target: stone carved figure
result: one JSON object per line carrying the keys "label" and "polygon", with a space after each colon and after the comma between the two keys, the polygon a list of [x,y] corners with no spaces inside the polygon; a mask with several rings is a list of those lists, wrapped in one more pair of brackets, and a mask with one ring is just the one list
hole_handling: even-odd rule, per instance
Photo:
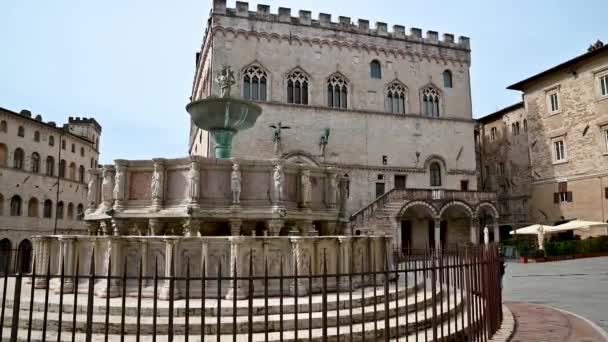
{"label": "stone carved figure", "polygon": [[92,170],[91,170],[88,184],[87,199],[88,205],[91,209],[95,208],[96,204],[97,204],[98,190],[98,183],[97,174]]}
{"label": "stone carved figure", "polygon": [[292,127],[288,126],[283,126],[281,121],[276,124],[273,124],[268,127],[273,128],[273,136],[272,140],[274,144],[274,151],[275,155],[276,155],[280,154],[281,150],[281,134],[283,129],[289,129]]}
{"label": "stone carved figure", "polygon": [[489,230],[487,226],[485,226],[484,229],[484,244],[487,245],[488,245],[490,241],[489,234]]}
{"label": "stone carved figure", "polygon": [[544,250],[544,231],[543,227],[539,225],[539,226],[537,229],[538,246],[539,250]]}
{"label": "stone carved figure", "polygon": [[321,150],[321,156],[325,157],[326,147],[329,141],[330,129],[331,128],[325,128],[324,131],[323,135],[320,138],[319,146]]}
{"label": "stone carved figure", "polygon": [[284,176],[283,171],[283,167],[281,164],[277,164],[274,169],[273,175],[274,195],[274,200],[275,204],[281,201],[283,196]]}
{"label": "stone carved figure", "polygon": [[302,170],[300,177],[301,187],[301,205],[306,206],[310,203],[311,199],[311,190],[312,186],[310,176],[310,171],[305,169],[306,170]]}
{"label": "stone carved figure", "polygon": [[239,164],[235,163],[232,168],[231,179],[231,189],[233,198],[232,201],[233,204],[240,204],[240,200],[241,188],[242,177],[240,169]]}
{"label": "stone carved figure", "polygon": [[189,174],[189,194],[191,202],[195,202],[199,199],[200,187],[200,173],[198,163],[192,162],[190,167]]}
{"label": "stone carved figure", "polygon": [[103,170],[102,193],[102,199],[106,206],[111,206],[111,205],[113,201],[113,179],[111,170],[108,168],[104,168]]}
{"label": "stone carved figure", "polygon": [[337,202],[337,194],[338,190],[337,181],[337,174],[333,173],[328,175],[329,181],[329,191],[328,204],[333,207]]}
{"label": "stone carved figure", "polygon": [[151,182],[151,196],[153,200],[158,200],[162,199],[162,172],[159,166],[155,164]]}
{"label": "stone carved figure", "polygon": [[119,166],[116,173],[115,178],[115,182],[113,192],[114,199],[118,201],[124,200],[124,195],[125,191],[124,190],[126,183],[126,178],[124,166]]}
{"label": "stone carved figure", "polygon": [[236,83],[234,73],[231,68],[232,67],[227,66],[223,66],[221,70],[216,77],[216,81],[219,85],[221,90],[221,97],[223,98],[230,97],[231,87]]}

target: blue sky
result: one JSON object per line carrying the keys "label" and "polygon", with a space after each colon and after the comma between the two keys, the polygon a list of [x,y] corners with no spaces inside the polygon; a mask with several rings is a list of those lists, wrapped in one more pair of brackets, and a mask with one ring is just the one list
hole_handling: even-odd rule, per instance
{"label": "blue sky", "polygon": [[[43,116],[45,121],[65,122],[68,116],[94,116],[103,127],[101,146],[101,163],[108,163],[117,158],[179,157],[187,154],[188,116],[184,109],[189,96],[193,74],[195,52],[200,48],[211,0],[105,0],[101,1],[83,0],[1,0],[0,5],[0,106],[18,111],[25,108]],[[535,0],[491,1],[476,0],[440,1],[378,0],[374,1],[352,0],[347,1],[325,0],[264,0],[275,13],[279,6],[292,8],[292,14],[301,9],[311,10],[314,18],[320,12],[331,13],[335,21],[339,15],[350,16],[354,22],[360,18],[392,24],[469,36],[473,50],[471,74],[474,117],[478,117],[518,101],[521,96],[516,92],[504,90],[506,86],[584,52],[588,46],[598,38],[608,42],[608,26],[606,20],[608,1]],[[228,0],[228,6],[234,7],[235,0]],[[258,2],[250,2],[250,8],[255,8]]]}

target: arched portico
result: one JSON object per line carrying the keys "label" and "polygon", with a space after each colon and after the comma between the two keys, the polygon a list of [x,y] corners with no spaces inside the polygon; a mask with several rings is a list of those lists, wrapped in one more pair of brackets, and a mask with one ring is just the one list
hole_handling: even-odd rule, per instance
{"label": "arched portico", "polygon": [[434,229],[439,213],[435,207],[428,201],[411,201],[406,203],[397,214],[398,228],[398,245],[402,249],[424,249],[435,246],[435,238]]}
{"label": "arched portico", "polygon": [[473,208],[468,204],[462,201],[455,200],[446,203],[442,206],[439,212],[439,230],[435,232],[439,235],[439,241],[441,241],[441,247],[446,248],[446,247],[464,245],[470,242],[475,244],[475,241],[471,239],[471,227],[475,214]]}

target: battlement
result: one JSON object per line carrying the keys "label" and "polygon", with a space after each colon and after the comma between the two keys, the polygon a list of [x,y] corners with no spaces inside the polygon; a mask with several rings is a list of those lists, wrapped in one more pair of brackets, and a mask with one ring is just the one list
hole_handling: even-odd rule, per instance
{"label": "battlement", "polygon": [[237,1],[235,8],[227,8],[226,4],[226,0],[212,0],[212,14],[241,17],[251,19],[331,29],[354,33],[379,36],[389,38],[406,40],[449,47],[454,47],[468,50],[470,47],[470,38],[463,36],[459,36],[456,42],[455,35],[450,33],[444,33],[441,40],[438,32],[429,30],[423,37],[422,29],[418,28],[411,28],[407,34],[405,26],[397,25],[393,25],[392,30],[389,32],[387,23],[379,22],[375,23],[374,28],[370,28],[369,20],[363,19],[358,19],[357,23],[352,22],[350,17],[344,16],[339,16],[337,22],[332,22],[332,14],[318,13],[318,19],[312,19],[311,11],[303,10],[299,10],[297,18],[291,15],[292,10],[289,8],[279,7],[277,13],[271,13],[270,6],[261,4],[257,4],[257,11],[249,11],[249,4],[246,2]]}
{"label": "battlement", "polygon": [[72,117],[70,116],[68,120],[68,124],[92,124],[100,133],[102,129],[98,122],[93,118],[82,117]]}

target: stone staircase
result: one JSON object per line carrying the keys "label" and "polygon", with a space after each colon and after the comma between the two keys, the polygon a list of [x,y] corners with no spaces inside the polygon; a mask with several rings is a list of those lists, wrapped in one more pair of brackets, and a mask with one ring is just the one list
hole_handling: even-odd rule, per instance
{"label": "stone staircase", "polygon": [[403,206],[405,202],[396,196],[401,192],[396,189],[391,189],[390,191],[382,195],[376,199],[370,204],[351,215],[351,226],[354,233],[358,231],[361,235],[378,234],[386,233],[392,235],[396,228],[397,230],[395,218]]}
{"label": "stone staircase", "polygon": [[[201,299],[190,299],[186,325],[186,300],[174,300],[173,316],[169,317],[169,301],[157,301],[156,321],[154,317],[154,301],[149,298],[142,299],[140,311],[135,297],[126,298],[123,321],[122,298],[110,298],[108,317],[106,319],[106,299],[95,297],[92,315],[92,341],[105,340],[106,328],[109,341],[121,341],[121,331],[125,331],[124,341],[137,341],[136,335],[139,330],[141,340],[150,341],[155,331],[157,341],[170,341],[168,334],[172,328],[174,341],[186,340],[186,326],[189,341],[360,341],[364,340],[373,341],[384,339],[407,341],[433,341],[454,340],[469,330],[475,320],[469,315],[467,303],[475,298],[452,287],[437,284],[433,288],[431,279],[419,274],[400,275],[397,280],[390,281],[387,286],[370,287],[337,293],[327,293],[325,304],[321,294],[299,297],[295,297],[269,298],[267,307],[263,298],[255,298],[251,300],[226,300],[206,299],[203,307]],[[16,341],[27,341],[30,323],[32,341],[52,340],[72,341],[72,327],[75,327],[74,340],[85,341],[87,325],[87,292],[78,295],[76,308],[73,294],[65,295],[61,304],[58,294],[50,293],[48,309],[45,314],[45,290],[35,290],[34,300],[30,302],[30,286],[24,284],[21,298]],[[8,295],[3,320],[2,340],[10,340],[13,308],[14,303]],[[13,293],[13,284],[9,278],[7,293]]]}

